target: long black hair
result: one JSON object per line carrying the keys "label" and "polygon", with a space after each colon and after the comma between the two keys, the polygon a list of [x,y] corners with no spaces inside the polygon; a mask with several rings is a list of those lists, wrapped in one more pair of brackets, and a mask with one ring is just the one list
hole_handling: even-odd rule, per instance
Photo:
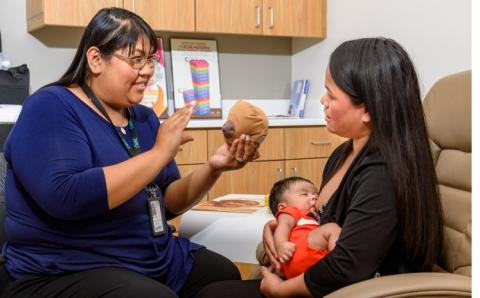
{"label": "long black hair", "polygon": [[372,131],[369,142],[373,146],[380,152],[395,186],[399,218],[399,238],[403,247],[406,260],[414,271],[430,271],[437,260],[443,242],[443,213],[438,193],[436,176],[428,139],[417,76],[414,66],[406,51],[394,40],[382,38],[366,38],[344,42],[331,54],[329,68],[333,81],[349,95],[354,105],[364,104],[370,116]]}
{"label": "long black hair", "polygon": [[153,54],[157,48],[156,35],[152,28],[139,16],[127,10],[120,8],[113,7],[99,10],[89,23],[86,28],[82,37],[77,51],[71,64],[63,76],[53,84],[67,86],[75,83],[80,84],[88,78],[90,73],[86,56],[88,49],[93,46],[97,47],[104,58],[109,59],[116,50],[123,49],[127,49],[130,54],[134,52],[136,44],[139,40],[143,40],[143,45],[148,40]]}

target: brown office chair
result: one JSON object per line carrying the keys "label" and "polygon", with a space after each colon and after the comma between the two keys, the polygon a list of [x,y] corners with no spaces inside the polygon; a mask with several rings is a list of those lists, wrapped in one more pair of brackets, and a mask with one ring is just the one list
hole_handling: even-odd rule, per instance
{"label": "brown office chair", "polygon": [[402,274],[387,276],[360,282],[338,290],[327,296],[328,298],[349,297],[458,297],[466,297],[471,296],[471,71],[467,71],[448,76],[440,80],[431,88],[424,101],[423,105],[428,127],[444,213],[444,242],[441,255],[441,259],[433,272]]}
{"label": "brown office chair", "polygon": [[[467,297],[471,296],[471,71],[467,71],[448,76],[440,80],[431,88],[423,103],[439,185],[440,195],[444,211],[444,243],[441,249],[441,259],[433,272],[399,274],[375,278],[354,284],[340,289],[326,296],[328,298],[336,298],[353,297],[357,298],[388,297]],[[257,248],[257,258],[260,264],[268,263],[261,244]]]}

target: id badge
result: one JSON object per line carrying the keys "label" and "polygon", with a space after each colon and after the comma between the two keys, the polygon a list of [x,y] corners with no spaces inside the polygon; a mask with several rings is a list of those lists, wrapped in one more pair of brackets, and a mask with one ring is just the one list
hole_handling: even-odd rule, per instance
{"label": "id badge", "polygon": [[165,233],[165,229],[160,199],[158,198],[157,193],[158,186],[154,184],[147,185],[147,190],[149,193],[148,203],[152,233],[153,236],[159,236]]}

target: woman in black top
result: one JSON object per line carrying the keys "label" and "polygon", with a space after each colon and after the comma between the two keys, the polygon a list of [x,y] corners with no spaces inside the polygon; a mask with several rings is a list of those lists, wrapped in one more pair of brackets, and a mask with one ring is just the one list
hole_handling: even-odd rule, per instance
{"label": "woman in black top", "polygon": [[[325,94],[321,100],[324,106],[326,125],[330,132],[349,139],[334,151],[325,168],[317,206],[326,203],[320,223],[335,222],[343,228],[335,248],[327,256],[303,274],[288,280],[283,280],[266,268],[262,268],[263,281],[226,281],[213,284],[202,291],[199,297],[258,297],[262,294],[268,297],[316,296],[320,297],[344,286],[376,276],[405,272],[430,271],[437,258],[443,240],[442,210],[436,186],[436,178],[426,130],[417,77],[413,64],[404,49],[393,40],[381,38],[368,38],[344,42],[332,54],[326,71]],[[264,232],[264,248],[272,263],[272,270],[279,267],[272,239],[272,231],[277,223],[273,221],[266,225]]]}

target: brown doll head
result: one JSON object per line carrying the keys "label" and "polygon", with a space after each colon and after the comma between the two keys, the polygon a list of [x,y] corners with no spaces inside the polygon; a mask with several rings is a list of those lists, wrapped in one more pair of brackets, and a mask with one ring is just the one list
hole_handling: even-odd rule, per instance
{"label": "brown doll head", "polygon": [[268,119],[264,112],[259,108],[247,102],[239,100],[231,108],[227,119],[222,128],[226,143],[230,145],[232,144],[233,140],[240,137],[240,135],[245,134],[249,135],[251,139],[259,144],[265,139],[268,133]]}

